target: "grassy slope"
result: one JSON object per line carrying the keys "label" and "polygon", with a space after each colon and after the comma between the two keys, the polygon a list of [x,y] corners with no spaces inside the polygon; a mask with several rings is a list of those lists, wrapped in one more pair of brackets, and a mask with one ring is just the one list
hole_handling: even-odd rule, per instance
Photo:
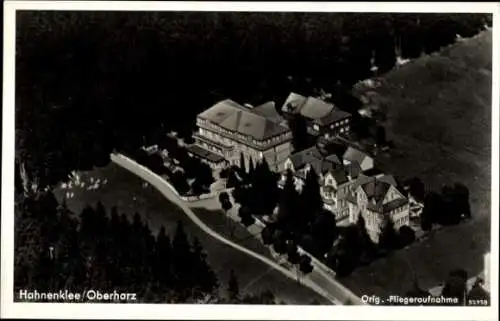
{"label": "grassy slope", "polygon": [[209,210],[202,208],[194,208],[193,210],[204,223],[211,227],[214,231],[254,252],[264,256],[274,261],[274,259],[269,250],[269,248],[262,244],[259,240],[240,224],[231,219],[226,217],[222,210]]}
{"label": "grassy slope", "polygon": [[357,293],[404,293],[411,285],[412,267],[423,287],[432,287],[441,283],[450,269],[463,266],[471,275],[476,275],[483,269],[482,254],[489,249],[490,240],[491,103],[491,93],[492,35],[490,30],[476,37],[443,49],[439,54],[423,57],[385,75],[381,87],[374,90],[388,101],[387,137],[396,143],[396,148],[388,155],[380,155],[377,160],[381,168],[402,178],[418,176],[426,183],[429,189],[439,190],[443,184],[461,181],[469,187],[471,195],[471,206],[474,218],[471,222],[440,231],[427,240],[395,254],[391,257],[358,270],[343,282]]}
{"label": "grassy slope", "polygon": [[[239,281],[240,289],[254,293],[268,289],[274,292],[278,300],[290,304],[309,304],[314,300],[327,304],[326,300],[308,288],[301,286],[264,264],[216,240],[205,233],[194,224],[182,211],[167,200],[151,186],[143,187],[141,179],[114,164],[111,164],[104,168],[81,174],[82,180],[88,183],[91,177],[107,179],[108,183],[97,190],[88,191],[80,188],[72,189],[75,195],[67,201],[68,206],[74,213],[80,213],[85,204],[95,205],[100,200],[109,211],[113,205],[117,206],[119,213],[126,213],[131,219],[135,212],[140,213],[148,222],[153,233],[157,233],[161,225],[164,225],[168,234],[173,237],[177,221],[182,220],[187,234],[191,238],[198,237],[207,252],[207,258],[218,277],[223,289],[225,289],[230,270],[234,269]],[[55,192],[56,196],[60,201],[64,193],[58,188]]]}

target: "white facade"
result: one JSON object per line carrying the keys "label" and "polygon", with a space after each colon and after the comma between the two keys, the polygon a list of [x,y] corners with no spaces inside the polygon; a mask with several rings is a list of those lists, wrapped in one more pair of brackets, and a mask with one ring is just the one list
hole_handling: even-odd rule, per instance
{"label": "white facade", "polygon": [[292,152],[291,137],[291,133],[285,133],[275,137],[262,141],[258,141],[252,140],[237,133],[232,133],[212,125],[210,129],[208,125],[201,120],[198,120],[199,130],[194,136],[197,145],[216,154],[223,156],[230,165],[240,165],[241,155],[243,154],[247,170],[251,159],[255,166],[264,157],[272,170],[277,171],[283,171],[285,168],[285,161]]}
{"label": "white facade", "polygon": [[[361,213],[365,221],[367,231],[371,238],[376,243],[378,243],[380,230],[385,221],[385,216],[389,215],[394,224],[394,228],[397,230],[404,225],[408,226],[410,222],[409,207],[409,203],[405,202],[400,206],[394,208],[387,211],[383,210],[384,211],[375,210],[374,202],[369,200],[365,192],[360,185],[355,192],[356,205],[349,201],[349,221],[354,224],[358,219],[358,214]],[[392,185],[386,193],[381,205],[383,206],[393,201],[402,200],[407,199]]]}

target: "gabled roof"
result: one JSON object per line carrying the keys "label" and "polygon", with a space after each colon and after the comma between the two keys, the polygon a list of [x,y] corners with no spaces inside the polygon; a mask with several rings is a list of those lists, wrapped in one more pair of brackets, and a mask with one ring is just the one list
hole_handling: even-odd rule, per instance
{"label": "gabled roof", "polygon": [[300,109],[300,114],[309,119],[318,120],[324,117],[328,116],[334,107],[332,104],[327,103],[322,100],[312,97],[308,97]]}
{"label": "gabled roof", "polygon": [[361,173],[357,178],[355,182],[354,182],[352,186],[353,190],[356,190],[358,187],[371,181],[374,178],[366,176]]}
{"label": "gabled roof", "polygon": [[276,123],[279,123],[285,120],[284,119],[276,110],[274,101],[269,101],[252,109],[253,112],[266,118]]}
{"label": "gabled roof", "polygon": [[229,99],[227,99],[216,104],[198,115],[198,117],[216,124],[222,128],[248,136],[260,141],[265,140],[269,138],[289,131],[288,127],[284,126],[248,109]]}
{"label": "gabled roof", "polygon": [[337,155],[333,154],[329,155],[328,155],[325,159],[330,162],[341,165],[342,163]]}
{"label": "gabled roof", "polygon": [[368,158],[371,158],[368,154],[352,147],[348,147],[346,151],[343,156],[343,159],[352,162],[356,162],[361,165],[363,161]]}
{"label": "gabled roof", "polygon": [[[283,103],[282,111],[287,112],[291,112],[298,111],[302,106],[306,100],[307,98],[299,94],[297,94],[293,92],[291,92],[285,101],[284,105]],[[292,110],[289,109],[291,108]]]}
{"label": "gabled roof", "polygon": [[334,154],[341,160],[348,147],[345,143],[326,138],[322,136],[318,138],[317,144],[318,148],[322,153],[327,154],[329,155]]}
{"label": "gabled roof", "polygon": [[334,155],[330,155],[326,156],[322,154],[320,150],[315,146],[309,148],[299,152],[292,154],[289,158],[293,165],[296,170],[300,169],[304,167],[308,164],[319,174],[328,171],[332,170],[341,165],[340,160]]}
{"label": "gabled roof", "polygon": [[344,169],[342,168],[337,168],[330,171],[329,172],[338,184],[343,184],[347,182],[348,180],[348,178]]}
{"label": "gabled roof", "polygon": [[373,177],[370,181],[362,185],[361,186],[367,196],[369,201],[374,200],[376,204],[382,202],[386,195],[391,185],[385,182],[380,181]]}
{"label": "gabled roof", "polygon": [[408,204],[408,199],[406,198],[399,198],[392,201],[385,204],[384,204],[382,209],[384,213],[390,212],[391,211],[395,209],[405,205]]}
{"label": "gabled roof", "polygon": [[325,102],[324,100],[309,96],[308,98],[292,92],[285,101],[282,110],[291,113],[299,113],[306,118],[311,120],[320,125],[329,125],[339,120],[347,118],[351,116],[351,114],[339,109],[331,103]]}
{"label": "gabled roof", "polygon": [[359,163],[356,162],[344,165],[344,169],[345,168],[347,173],[354,179],[358,177],[362,172],[362,170]]}
{"label": "gabled roof", "polygon": [[[368,199],[367,208],[378,213],[385,213],[402,206],[408,203],[408,199],[405,197],[396,199],[388,203],[383,204],[384,199],[391,186],[398,187],[394,184],[396,179],[391,175],[385,175],[382,179],[374,177],[368,177],[361,174],[360,176],[353,185],[354,190],[361,187],[366,194]],[[355,204],[356,202],[354,195],[350,195],[347,199]]]}
{"label": "gabled roof", "polygon": [[316,173],[321,174],[334,169],[338,165],[331,161],[324,159],[315,159],[309,163],[311,167],[315,170]]}
{"label": "gabled roof", "polygon": [[312,161],[316,160],[314,159],[322,158],[322,156],[319,150],[315,147],[311,147],[309,148],[296,153],[292,154],[289,158],[293,165],[295,169],[297,169],[301,168]]}
{"label": "gabled roof", "polygon": [[320,125],[329,125],[341,120],[351,117],[351,114],[347,112],[341,110],[334,107],[328,114],[323,117],[319,119],[316,119],[315,122],[316,123]]}
{"label": "gabled roof", "polygon": [[397,182],[394,176],[392,175],[388,175],[384,174],[381,176],[377,177],[377,180],[388,183],[389,184],[395,187],[397,187]]}

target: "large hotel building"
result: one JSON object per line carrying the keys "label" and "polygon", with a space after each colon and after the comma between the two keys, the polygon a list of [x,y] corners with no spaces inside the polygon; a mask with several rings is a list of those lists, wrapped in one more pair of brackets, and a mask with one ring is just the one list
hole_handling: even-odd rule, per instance
{"label": "large hotel building", "polygon": [[195,144],[189,147],[190,152],[204,159],[214,167],[223,166],[227,164],[239,166],[242,153],[248,169],[250,160],[256,163],[264,157],[273,171],[280,171],[284,169],[284,163],[291,153],[292,149],[291,141],[292,135],[284,119],[277,113],[273,102],[269,102],[254,108],[243,106],[231,100],[227,99],[216,104],[198,115],[197,120],[198,131],[194,134]]}
{"label": "large hotel building", "polygon": [[[250,159],[256,164],[260,159],[265,158],[271,169],[281,173],[285,168],[284,163],[292,153],[292,134],[285,118],[277,112],[274,102],[268,102],[256,107],[248,106],[243,106],[229,99],[217,103],[197,116],[197,122],[198,131],[194,134],[195,144],[188,147],[190,153],[203,159],[214,168],[230,165],[239,165],[242,153],[248,169]],[[280,107],[284,115],[291,115],[299,113],[307,120],[308,131],[311,135],[329,138],[349,132],[351,115],[326,102],[314,97],[305,97],[291,92],[284,105]]]}

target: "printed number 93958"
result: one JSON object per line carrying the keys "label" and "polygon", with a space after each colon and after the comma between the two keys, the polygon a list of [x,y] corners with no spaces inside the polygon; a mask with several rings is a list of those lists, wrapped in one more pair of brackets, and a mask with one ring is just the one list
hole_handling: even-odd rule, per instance
{"label": "printed number 93958", "polygon": [[470,299],[467,301],[469,306],[489,306],[489,304],[488,300],[484,299]]}

